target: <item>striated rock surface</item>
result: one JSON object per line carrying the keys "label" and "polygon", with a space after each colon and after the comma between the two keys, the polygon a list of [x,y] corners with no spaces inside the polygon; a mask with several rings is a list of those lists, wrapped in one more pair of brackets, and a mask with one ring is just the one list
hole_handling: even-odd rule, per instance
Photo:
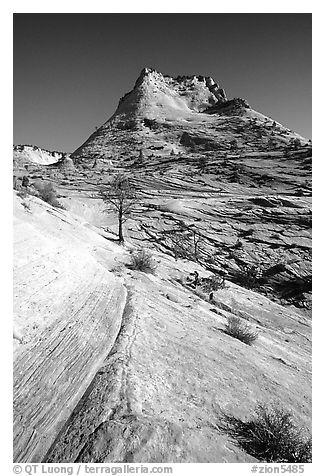
{"label": "striated rock surface", "polygon": [[[19,339],[15,339],[14,376],[14,460],[19,461],[40,461],[65,420],[70,414],[90,383],[114,342],[119,330],[126,297],[126,290],[122,282],[107,270],[105,259],[111,260],[109,247],[102,254],[100,237],[61,211],[57,211],[34,196],[29,201],[29,208],[23,207],[16,198],[15,213],[14,324],[15,332]],[[101,255],[100,260],[93,257],[97,250]]]}

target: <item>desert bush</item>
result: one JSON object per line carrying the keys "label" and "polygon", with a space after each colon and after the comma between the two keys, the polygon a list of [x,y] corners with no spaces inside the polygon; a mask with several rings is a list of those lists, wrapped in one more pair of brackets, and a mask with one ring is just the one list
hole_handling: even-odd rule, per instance
{"label": "desert bush", "polygon": [[257,339],[258,335],[251,327],[250,325],[244,322],[239,318],[235,316],[230,316],[227,320],[226,328],[225,329],[225,333],[239,340],[248,345],[250,345]]}
{"label": "desert bush", "polygon": [[200,287],[204,292],[208,293],[222,289],[225,287],[225,276],[214,275],[207,278],[204,278],[201,280]]}
{"label": "desert bush", "polygon": [[198,262],[201,256],[201,251],[200,246],[202,242],[202,237],[195,228],[181,221],[175,229],[164,231],[161,234],[168,240],[167,242],[174,255],[175,259],[181,258],[186,259]]}
{"label": "desert bush", "polygon": [[176,260],[179,259],[190,259],[189,254],[180,238],[179,241],[176,241],[177,237],[175,236],[173,241],[172,242],[172,246],[171,248],[173,253]]}
{"label": "desert bush", "polygon": [[258,265],[253,265],[245,264],[241,265],[239,270],[233,272],[233,281],[237,284],[248,289],[254,289],[258,288],[262,284],[264,284],[266,280],[263,274],[263,269]]}
{"label": "desert bush", "polygon": [[36,181],[33,185],[36,191],[37,191],[37,195],[44,201],[57,208],[64,208],[58,200],[57,197],[57,193],[54,186],[51,182],[40,181]]}
{"label": "desert bush", "polygon": [[145,250],[140,250],[140,251],[132,253],[131,256],[131,263],[129,266],[131,269],[141,271],[147,273],[153,273],[156,267],[156,265],[152,257],[151,253]]}
{"label": "desert bush", "polygon": [[306,435],[302,430],[297,428],[293,422],[291,413],[275,405],[258,404],[255,410],[254,416],[248,421],[244,421],[231,415],[222,414],[221,418],[220,429],[226,432],[229,436],[233,438],[242,449],[259,460],[264,462],[285,463],[310,463],[312,459],[312,440],[310,435]]}

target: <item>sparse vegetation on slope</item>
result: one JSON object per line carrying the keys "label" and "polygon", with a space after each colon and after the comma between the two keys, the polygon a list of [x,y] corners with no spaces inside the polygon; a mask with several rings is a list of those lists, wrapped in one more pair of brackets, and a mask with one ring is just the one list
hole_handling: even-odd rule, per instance
{"label": "sparse vegetation on slope", "polygon": [[199,286],[202,290],[203,292],[210,293],[214,291],[218,291],[219,289],[223,289],[225,286],[225,276],[214,275],[207,278],[203,278]]}
{"label": "sparse vegetation on slope", "polygon": [[237,272],[233,272],[233,280],[235,283],[248,289],[256,289],[260,286],[263,281],[263,270],[257,265],[252,265],[246,264],[248,265],[241,265],[239,270]]}
{"label": "sparse vegetation on slope", "polygon": [[258,338],[258,333],[252,329],[250,325],[246,323],[240,318],[236,316],[230,316],[228,318],[225,330],[225,333],[235,338],[248,345],[250,345]]}
{"label": "sparse vegetation on slope", "polygon": [[231,415],[223,414],[221,421],[220,428],[233,438],[242,449],[259,460],[264,462],[283,463],[310,463],[312,459],[312,441],[310,436],[306,436],[303,432],[294,425],[291,413],[275,405],[269,407],[264,404],[259,404],[256,408],[254,416],[249,421],[244,421]]}
{"label": "sparse vegetation on slope", "polygon": [[41,181],[37,181],[33,183],[33,186],[37,193],[36,195],[44,201],[56,208],[63,208],[62,204],[59,201],[57,197],[57,193],[55,188],[53,184],[51,182]]}
{"label": "sparse vegetation on slope", "polygon": [[168,244],[174,255],[175,259],[186,259],[198,262],[201,256],[200,246],[203,240],[201,235],[194,226],[188,225],[184,222],[180,221],[175,228],[165,231],[164,230],[161,234],[167,244]]}
{"label": "sparse vegetation on slope", "polygon": [[141,271],[147,273],[152,273],[156,270],[156,265],[152,256],[148,251],[141,249],[143,250],[141,250],[137,252],[133,252],[131,255],[131,262],[129,266],[131,269]]}

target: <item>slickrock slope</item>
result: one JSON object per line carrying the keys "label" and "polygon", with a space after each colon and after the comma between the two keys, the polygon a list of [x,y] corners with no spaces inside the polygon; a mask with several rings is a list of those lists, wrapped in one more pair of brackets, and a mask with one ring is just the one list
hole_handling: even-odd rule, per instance
{"label": "slickrock slope", "polygon": [[[242,417],[250,415],[257,401],[278,401],[284,407],[293,411],[298,426],[310,426],[311,375],[310,370],[310,324],[308,319],[257,294],[227,282],[225,288],[215,292],[214,304],[204,301],[184,284],[189,273],[197,269],[202,276],[210,275],[197,264],[154,253],[157,269],[152,276],[127,268],[130,259],[128,249],[116,246],[65,211],[57,211],[34,197],[23,199],[16,197],[15,202],[15,286],[15,322],[23,341],[15,344],[15,461],[98,462],[248,462],[254,459],[242,451],[219,430],[220,409]],[[223,333],[228,315],[236,315],[246,319],[259,333],[258,340],[251,347]]]}
{"label": "slickrock slope", "polygon": [[[221,410],[242,418],[249,417],[257,402],[278,401],[286,410],[292,410],[298,426],[311,426],[311,143],[270,118],[252,109],[243,98],[230,99],[212,78],[200,76],[172,77],[144,68],[132,91],[122,98],[115,114],[70,156],[64,155],[55,163],[27,160],[22,151],[15,151],[14,171],[16,178],[28,177],[27,189],[17,178],[15,201],[15,351],[14,444],[16,461],[97,462],[250,462],[253,458],[239,449],[219,428]],[[116,215],[107,211],[99,193],[119,171],[127,175],[138,196],[138,202],[124,226],[126,247],[116,246]],[[213,302],[186,286],[186,279],[192,271],[226,278],[226,287],[214,292]],[[238,316],[258,330],[258,339],[251,347],[223,333],[228,316]],[[129,270],[130,249],[149,247],[158,265],[154,275]],[[56,209],[28,193],[39,180],[53,183],[66,210]]]}
{"label": "slickrock slope", "polygon": [[[113,260],[110,246],[99,236],[62,211],[57,211],[37,198],[27,199],[22,207],[18,196],[15,200],[14,323],[15,337],[14,382],[14,457],[16,461],[40,461],[60,427],[79,400],[106,356],[114,342],[119,330],[127,292],[121,280],[113,276],[108,269]],[[114,250],[117,257],[120,250]]]}

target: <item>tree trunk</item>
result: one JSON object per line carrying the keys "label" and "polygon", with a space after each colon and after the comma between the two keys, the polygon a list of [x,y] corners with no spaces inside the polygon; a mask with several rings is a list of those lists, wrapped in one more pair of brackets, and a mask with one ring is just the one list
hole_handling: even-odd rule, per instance
{"label": "tree trunk", "polygon": [[123,230],[123,212],[120,208],[118,217],[119,225],[118,223],[119,228],[118,232],[119,236],[119,243],[122,244],[124,243]]}

